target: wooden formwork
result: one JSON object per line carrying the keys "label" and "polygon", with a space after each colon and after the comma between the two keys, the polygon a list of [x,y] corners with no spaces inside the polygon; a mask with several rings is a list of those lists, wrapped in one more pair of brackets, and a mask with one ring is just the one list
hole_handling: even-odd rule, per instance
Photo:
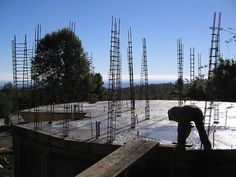
{"label": "wooden formwork", "polygon": [[68,117],[72,120],[84,119],[83,118],[85,117],[86,113],[84,112],[69,113],[57,112],[33,112],[23,111],[25,112],[21,112],[21,115],[24,120],[24,121],[29,122],[35,122],[36,120],[40,122],[43,121],[53,121],[62,120],[66,117]]}

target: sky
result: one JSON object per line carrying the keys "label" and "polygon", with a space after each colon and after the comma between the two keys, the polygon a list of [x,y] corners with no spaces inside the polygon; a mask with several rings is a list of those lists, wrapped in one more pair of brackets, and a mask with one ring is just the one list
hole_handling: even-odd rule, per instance
{"label": "sky", "polygon": [[[95,72],[100,72],[105,80],[108,78],[109,66],[110,35],[112,15],[120,20],[121,25],[120,40],[122,60],[122,79],[128,79],[127,53],[128,39],[128,29],[132,27],[133,51],[134,73],[135,79],[140,79],[142,52],[142,39],[146,37],[149,80],[173,80],[177,79],[177,39],[181,37],[184,45],[184,78],[189,78],[189,54],[190,47],[195,49],[195,72],[197,75],[197,53],[201,53],[202,65],[208,64],[208,57],[211,40],[211,28],[213,21],[213,12],[222,13],[221,50],[225,58],[229,58],[236,59],[236,42],[226,43],[224,41],[231,38],[232,34],[228,32],[228,27],[233,29],[230,31],[236,32],[236,0],[128,0],[26,0],[0,0],[0,80],[12,80],[12,54],[11,41],[16,34],[17,42],[23,42],[25,33],[27,37],[28,48],[32,48],[35,27],[39,24],[42,26],[42,36],[47,33],[50,33],[69,26],[70,21],[76,22],[75,33],[79,37],[86,52],[92,53]],[[206,68],[202,73],[207,73]]]}

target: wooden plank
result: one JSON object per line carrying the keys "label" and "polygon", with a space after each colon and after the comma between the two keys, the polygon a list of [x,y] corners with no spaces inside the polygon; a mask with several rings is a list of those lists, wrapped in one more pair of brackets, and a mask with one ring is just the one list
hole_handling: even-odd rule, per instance
{"label": "wooden plank", "polygon": [[65,116],[65,114],[68,114],[68,118],[69,117],[73,120],[82,119],[84,118],[86,113],[82,112],[71,113],[55,112],[36,112],[38,113],[32,112],[28,112],[24,111],[26,112],[21,112],[22,118],[27,122],[34,122],[37,115],[38,119],[38,121],[52,121],[63,120]]}
{"label": "wooden plank", "polygon": [[159,144],[158,142],[141,140],[134,140],[124,145],[115,151],[98,162],[90,167],[86,170],[76,176],[77,177],[114,177],[120,174],[123,172],[148,152],[154,147]]}

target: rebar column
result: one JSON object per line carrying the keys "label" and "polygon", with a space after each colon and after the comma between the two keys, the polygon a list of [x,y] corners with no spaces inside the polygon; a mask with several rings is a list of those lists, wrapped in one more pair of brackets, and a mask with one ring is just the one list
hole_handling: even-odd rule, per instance
{"label": "rebar column", "polygon": [[148,72],[147,57],[147,53],[146,40],[144,37],[143,42],[143,65],[144,71],[145,87],[144,91],[145,95],[145,118],[146,120],[150,119],[150,111],[149,96],[149,91],[148,76]]}
{"label": "rebar column", "polygon": [[13,73],[13,81],[14,93],[15,107],[18,119],[17,120],[19,124],[20,114],[20,112],[30,107],[31,102],[29,98],[30,94],[31,78],[31,62],[30,57],[32,57],[32,49],[28,49],[27,46],[27,38],[25,34],[24,41],[25,42],[19,43],[16,42],[16,35],[12,41],[12,53]]}
{"label": "rebar column", "polygon": [[182,106],[183,104],[183,49],[184,51],[183,47],[182,40],[181,38],[179,39],[177,39],[177,66],[178,78],[177,82],[178,88],[178,93],[179,99],[178,106]]}
{"label": "rebar column", "polygon": [[[207,118],[208,120],[208,126],[207,133],[209,137],[212,119],[212,110],[214,109],[218,110],[218,104],[214,104],[213,86],[211,81],[214,75],[213,71],[217,65],[218,61],[220,57],[220,53],[219,49],[220,43],[220,34],[221,26],[220,28],[221,18],[221,13],[219,14],[218,27],[216,27],[216,13],[214,13],[213,19],[213,23],[212,27],[209,28],[212,29],[212,35],[210,52],[209,59],[208,79],[209,83],[207,89],[207,97],[205,102],[204,115],[204,120],[205,122]],[[215,118],[218,119],[218,116],[214,115]],[[218,120],[213,121],[216,122],[218,122]],[[220,111],[215,111],[218,112]]]}
{"label": "rebar column", "polygon": [[119,76],[118,72],[120,60],[119,62],[120,56],[119,48],[120,50],[119,43],[119,38],[120,20],[117,27],[117,23],[116,18],[114,20],[112,16],[111,34],[110,51],[110,60],[109,79],[109,84],[108,103],[108,114],[107,133],[107,143],[111,143],[115,140],[117,111],[117,86],[118,80],[117,82],[117,77],[119,77]]}
{"label": "rebar column", "polygon": [[[41,123],[39,119],[39,115],[40,109],[39,111],[39,106],[43,104],[42,99],[42,89],[39,89],[39,80],[37,79],[33,80],[32,81],[32,98],[33,102],[34,120],[34,129],[36,130],[42,127],[42,121]],[[34,49],[34,57],[36,57],[37,56],[39,51],[38,50],[38,46],[41,39],[41,25],[37,25],[37,27],[35,29]]]}
{"label": "rebar column", "polygon": [[[190,88],[193,84],[194,79],[195,81],[195,59],[194,48],[190,48]],[[190,105],[194,105],[195,103],[194,104],[194,99],[191,99],[190,101]],[[192,96],[195,98],[195,97],[193,94]]]}
{"label": "rebar column", "polygon": [[129,73],[130,89],[130,93],[131,109],[131,129],[134,129],[136,125],[135,114],[135,97],[134,86],[133,69],[133,63],[132,46],[132,37],[131,26],[128,32],[128,51],[127,53],[128,57]]}
{"label": "rebar column", "polygon": [[202,69],[203,67],[201,63],[201,55],[202,54],[198,53],[198,77],[199,79],[203,79],[204,77],[202,74]]}
{"label": "rebar column", "polygon": [[194,48],[190,48],[190,84],[194,81],[195,77],[195,59]]}
{"label": "rebar column", "polygon": [[116,49],[117,65],[116,63],[117,67],[116,80],[117,96],[117,106],[116,111],[117,117],[121,117],[121,113],[122,99],[122,77],[121,79],[122,73],[122,63],[120,51],[120,20],[118,20],[118,24],[116,34]]}

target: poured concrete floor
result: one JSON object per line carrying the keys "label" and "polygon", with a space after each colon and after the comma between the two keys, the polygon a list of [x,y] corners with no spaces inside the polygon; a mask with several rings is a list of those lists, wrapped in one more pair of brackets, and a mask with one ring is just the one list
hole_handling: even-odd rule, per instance
{"label": "poured concrete floor", "polygon": [[[178,105],[178,101],[156,100],[150,100],[150,112],[151,116],[150,120],[145,120],[144,114],[145,100],[136,100],[136,105],[135,114],[137,114],[138,122],[135,129],[130,128],[131,119],[130,106],[130,101],[123,100],[122,111],[121,117],[117,117],[116,126],[116,136],[113,144],[122,144],[134,138],[147,139],[158,141],[161,143],[167,143],[172,144],[172,142],[176,142],[177,136],[177,123],[169,121],[167,115],[167,111],[172,107]],[[108,105],[107,101],[101,101],[94,104],[83,103],[83,110],[89,114],[92,118],[86,118],[82,120],[70,121],[69,124],[69,136],[65,138],[74,139],[80,141],[91,141],[101,143],[107,143],[107,109]],[[219,124],[215,125],[212,119],[212,124],[209,137],[215,149],[229,149],[236,148],[236,103],[223,102],[219,102]],[[38,130],[54,136],[58,136],[62,137],[63,121],[56,121],[49,125],[48,122],[42,122],[42,130]],[[200,142],[197,130],[194,126],[190,135],[187,140],[187,144],[193,144],[192,148],[196,149],[200,148]],[[101,136],[96,139],[95,134],[96,121],[101,121]],[[19,125],[34,130],[34,123],[30,123]],[[203,112],[204,108],[205,102],[197,102],[196,100],[195,104],[200,107]],[[64,105],[55,105],[55,111],[63,111]],[[40,108],[41,111],[45,111],[49,110],[48,105]],[[189,102],[184,103],[189,105]],[[213,140],[213,135],[214,137],[214,143]]]}

